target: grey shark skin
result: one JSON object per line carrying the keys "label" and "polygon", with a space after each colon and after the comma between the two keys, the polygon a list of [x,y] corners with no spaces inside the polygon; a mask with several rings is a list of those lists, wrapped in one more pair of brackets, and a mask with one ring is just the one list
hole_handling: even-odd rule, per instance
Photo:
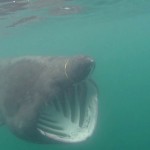
{"label": "grey shark skin", "polygon": [[[76,134],[78,133],[72,128],[69,132],[66,124],[70,123],[70,127],[74,127],[73,123],[77,123],[82,132],[87,124],[88,127],[90,125],[82,122],[87,122],[92,118],[82,115],[88,111],[84,105],[92,104],[85,102],[87,95],[87,83],[85,82],[89,74],[94,67],[95,63],[90,57],[83,56],[65,57],[41,57],[39,56],[35,57],[22,57],[3,60],[0,61],[0,122],[7,125],[11,132],[13,132],[16,136],[29,141],[40,143],[48,143],[52,141],[56,141],[66,143],[80,142],[79,137],[85,134],[77,136],[74,141],[74,134],[72,137],[72,130]],[[60,122],[61,118],[67,118],[67,117],[71,119],[65,124],[65,119]],[[95,83],[92,81],[87,81],[96,89]],[[96,123],[97,110],[94,114]],[[92,131],[95,127],[95,122],[93,126]],[[94,103],[94,109],[98,110],[96,109]],[[41,112],[43,113],[41,118]],[[62,115],[63,113],[63,117],[59,117]],[[82,106],[84,108],[79,108]],[[64,123],[64,125],[60,125]],[[80,113],[79,115],[78,110]]]}

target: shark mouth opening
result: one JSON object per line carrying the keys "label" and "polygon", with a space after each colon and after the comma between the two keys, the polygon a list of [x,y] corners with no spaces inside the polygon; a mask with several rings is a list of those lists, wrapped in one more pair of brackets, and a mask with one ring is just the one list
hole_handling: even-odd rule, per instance
{"label": "shark mouth opening", "polygon": [[95,128],[96,122],[97,122],[98,106],[98,93],[97,88],[95,84],[92,80],[86,80],[82,82],[72,86],[72,87],[64,91],[57,97],[44,107],[41,112],[37,123],[37,129],[41,135],[47,138],[47,139],[65,143],[72,143],[81,142],[85,140],[91,136]]}

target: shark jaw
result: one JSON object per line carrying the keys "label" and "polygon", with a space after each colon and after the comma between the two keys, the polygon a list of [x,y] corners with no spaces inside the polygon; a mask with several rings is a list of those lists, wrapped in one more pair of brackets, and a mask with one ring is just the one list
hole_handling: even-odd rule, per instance
{"label": "shark jaw", "polygon": [[69,88],[64,90],[61,94],[57,96],[52,100],[44,105],[41,110],[40,113],[37,123],[36,128],[41,137],[45,138],[49,141],[54,141],[64,143],[76,143],[84,141],[90,137],[93,133],[97,122],[98,108],[98,92],[97,88],[95,84],[92,80],[88,79],[86,80],[81,82],[77,84],[73,85]]}

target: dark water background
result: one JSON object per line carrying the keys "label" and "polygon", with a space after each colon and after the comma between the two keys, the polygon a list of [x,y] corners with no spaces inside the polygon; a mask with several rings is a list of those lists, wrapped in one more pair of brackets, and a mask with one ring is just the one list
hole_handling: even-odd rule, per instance
{"label": "dark water background", "polygon": [[10,0],[0,0],[0,57],[5,57],[29,55],[74,55],[83,54],[92,56],[96,61],[96,68],[93,77],[98,85],[100,91],[99,106],[99,114],[97,127],[93,136],[85,142],[79,144],[67,145],[58,144],[46,145],[40,145],[26,142],[19,139],[10,133],[6,127],[0,127],[0,149],[8,150],[12,149],[17,150],[51,150],[75,150],[79,149],[86,150],[150,150],[150,64],[150,0],[62,0],[18,0],[14,1]]}

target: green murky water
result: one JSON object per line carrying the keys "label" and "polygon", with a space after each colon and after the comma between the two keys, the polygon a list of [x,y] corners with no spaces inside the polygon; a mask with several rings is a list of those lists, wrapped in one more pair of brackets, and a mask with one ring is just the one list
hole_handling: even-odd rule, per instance
{"label": "green murky water", "polygon": [[[51,0],[33,1],[22,1],[20,2],[27,4],[22,6],[18,1],[12,2],[11,0],[7,6],[1,0],[0,15],[0,54],[1,58],[14,56],[33,55],[74,55],[83,54],[92,56],[96,61],[96,68],[93,77],[98,85],[100,93],[99,102],[99,114],[97,127],[93,136],[85,142],[79,144],[67,145],[60,144],[44,145],[40,145],[26,142],[17,138],[8,131],[7,127],[0,127],[0,149],[11,150],[9,149],[20,150],[47,150],[51,149],[56,150],[78,150],[76,149],[89,150],[93,149],[98,150],[150,150],[150,120],[149,116],[150,112],[150,26],[150,15],[149,11],[150,3],[148,0],[130,0],[132,1],[126,0],[92,0],[94,1],[84,0],[69,1],[61,0],[55,1]],[[11,5],[10,6],[10,2],[15,4]]]}

